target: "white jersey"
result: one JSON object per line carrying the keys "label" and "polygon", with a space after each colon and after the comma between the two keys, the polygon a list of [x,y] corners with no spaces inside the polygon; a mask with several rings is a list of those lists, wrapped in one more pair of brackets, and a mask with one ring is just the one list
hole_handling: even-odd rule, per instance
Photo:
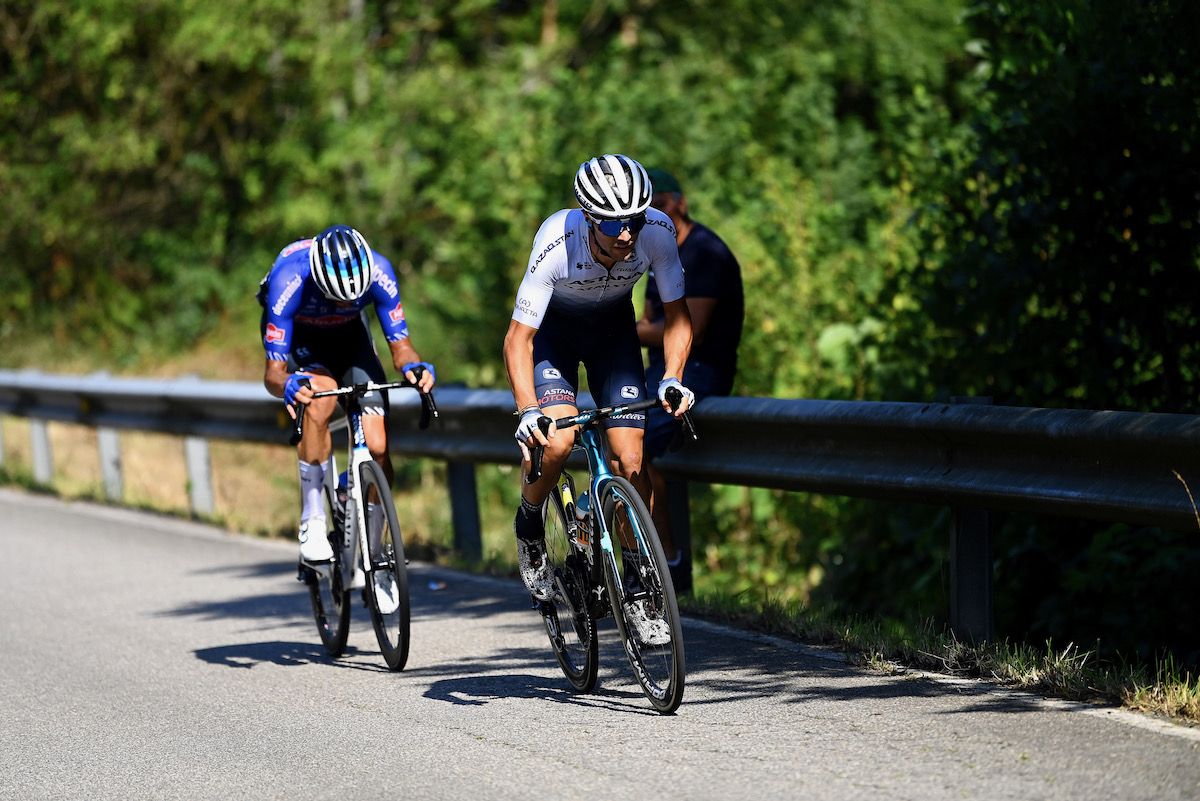
{"label": "white jersey", "polygon": [[614,265],[611,272],[594,258],[590,247],[587,220],[580,209],[565,209],[555,213],[543,223],[536,236],[526,272],[518,290],[512,319],[536,329],[540,327],[548,309],[558,314],[584,317],[613,310],[632,295],[634,284],[651,268],[664,304],[684,297],[684,272],[678,254],[675,229],[669,217],[654,208],[646,210],[647,221],[629,258]]}

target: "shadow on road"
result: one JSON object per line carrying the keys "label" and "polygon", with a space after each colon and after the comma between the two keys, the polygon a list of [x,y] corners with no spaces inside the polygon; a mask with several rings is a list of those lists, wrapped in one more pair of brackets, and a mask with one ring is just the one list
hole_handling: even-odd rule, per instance
{"label": "shadow on road", "polygon": [[[684,704],[720,704],[769,695],[785,703],[842,702],[876,708],[890,700],[976,695],[975,703],[955,706],[951,714],[979,711],[1022,712],[1039,709],[1036,697],[992,693],[989,684],[944,683],[921,678],[887,676],[763,639],[725,635],[708,628],[689,628],[685,620],[688,675]],[[425,696],[457,705],[480,706],[499,699],[528,698],[654,714],[635,683],[610,621],[601,621],[600,681],[594,694],[577,695],[556,671],[557,665],[549,647],[521,647],[483,653],[477,658],[411,666],[402,674],[430,682]],[[195,651],[197,658],[214,665],[244,670],[260,663],[288,666],[322,663],[341,668],[387,672],[376,652],[348,648],[343,658],[331,659],[321,646],[314,628],[306,589],[297,581],[294,589],[197,603],[161,612],[162,616],[193,616],[206,619],[242,619],[310,630],[311,640],[280,639],[238,643]],[[527,639],[530,625],[541,627],[519,583],[486,579],[426,565],[410,565],[410,595],[414,628],[439,620],[473,620],[495,618],[496,632],[503,636],[506,628],[518,629]],[[259,579],[295,575],[295,562],[265,562],[241,566],[242,576]],[[351,631],[370,631],[370,620],[356,593]],[[530,618],[514,624],[500,615],[524,611]],[[414,653],[421,646],[414,636]]]}
{"label": "shadow on road", "polygon": [[265,641],[195,650],[198,658],[211,664],[233,668],[250,669],[259,664],[273,664],[281,666],[297,666],[318,663],[327,663],[337,667],[376,672],[390,672],[381,662],[377,665],[355,660],[356,656],[380,662],[378,652],[366,652],[349,645],[343,656],[335,660],[329,656],[319,642],[307,643],[283,641]]}

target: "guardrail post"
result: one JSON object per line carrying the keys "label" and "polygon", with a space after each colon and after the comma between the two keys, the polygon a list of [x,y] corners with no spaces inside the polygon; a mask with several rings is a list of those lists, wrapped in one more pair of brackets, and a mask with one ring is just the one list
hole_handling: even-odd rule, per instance
{"label": "guardrail post", "polygon": [[100,464],[106,496],[110,501],[120,501],[123,496],[123,484],[119,434],[116,429],[109,427],[98,427],[96,431]]}
{"label": "guardrail post", "polygon": [[689,486],[687,479],[666,478],[668,510],[673,540],[675,545],[682,557],[680,568],[682,572],[690,581],[692,574],[692,555],[690,531]]}
{"label": "guardrail post", "polygon": [[474,464],[465,462],[447,461],[447,479],[450,496],[455,549],[467,559],[473,561],[482,560],[482,545],[480,515],[478,505],[477,484]]}
{"label": "guardrail post", "polygon": [[191,506],[193,514],[212,514],[214,510],[214,499],[211,478],[211,467],[208,443],[206,439],[190,436],[185,438],[185,455],[189,480]]}
{"label": "guardrail post", "polygon": [[30,423],[30,431],[34,480],[42,484],[51,484],[53,476],[53,463],[47,421],[31,418]]}
{"label": "guardrail post", "polygon": [[[994,641],[993,590],[992,512],[973,508],[951,507],[950,563],[950,627],[960,641],[975,643]],[[954,404],[992,405],[992,398],[956,396],[949,400]]]}

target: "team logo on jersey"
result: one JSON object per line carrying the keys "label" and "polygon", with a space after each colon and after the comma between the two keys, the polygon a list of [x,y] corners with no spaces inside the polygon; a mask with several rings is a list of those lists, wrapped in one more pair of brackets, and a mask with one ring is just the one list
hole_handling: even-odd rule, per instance
{"label": "team logo on jersey", "polygon": [[542,252],[538,255],[529,269],[530,274],[534,273],[542,261],[549,255],[552,250],[565,241],[566,235],[557,238],[544,248]]}
{"label": "team logo on jersey", "polygon": [[306,250],[311,249],[312,239],[303,239],[305,240],[300,240],[286,247],[280,254],[280,258],[292,255],[292,254],[301,250]]}
{"label": "team logo on jersey", "polygon": [[[389,276],[378,270],[374,271],[374,282],[380,285],[385,290],[389,297],[398,298],[398,288],[396,282]],[[397,309],[401,308],[397,305]]]}
{"label": "team logo on jersey", "polygon": [[638,386],[626,385],[621,388],[621,396],[626,399],[636,399],[640,395]]}
{"label": "team logo on jersey", "polygon": [[265,339],[266,343],[283,343],[285,339],[285,331],[271,323],[268,323],[266,328]]}
{"label": "team logo on jersey", "polygon": [[550,380],[557,379],[561,379],[561,373],[555,368],[545,368],[542,374],[544,379]]}
{"label": "team logo on jersey", "polygon": [[395,308],[389,311],[388,315],[392,323],[398,323],[404,321],[405,317],[402,305],[402,303],[398,303]]}
{"label": "team logo on jersey", "polygon": [[295,293],[299,290],[303,283],[303,277],[297,275],[292,278],[284,288],[272,309],[276,315],[282,314],[285,307]]}

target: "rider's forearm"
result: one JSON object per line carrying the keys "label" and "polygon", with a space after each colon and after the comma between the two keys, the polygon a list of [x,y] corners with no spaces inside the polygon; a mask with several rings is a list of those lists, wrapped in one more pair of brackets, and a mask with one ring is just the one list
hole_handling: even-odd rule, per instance
{"label": "rider's forearm", "polygon": [[664,324],[662,320],[652,322],[646,317],[642,317],[637,324],[637,330],[640,344],[645,347],[656,348],[662,348],[664,343]]}
{"label": "rider's forearm", "polygon": [[537,399],[534,387],[533,362],[533,336],[522,336],[523,332],[515,327],[520,324],[514,323],[505,339],[503,353],[507,378],[518,410],[537,407]]}
{"label": "rider's forearm", "polygon": [[276,361],[268,359],[264,372],[264,386],[271,395],[277,398],[283,398],[285,385],[290,374],[286,371],[286,362]]}
{"label": "rider's forearm", "polygon": [[397,341],[389,342],[389,348],[391,352],[394,369],[403,376],[403,366],[413,362],[419,362],[422,360],[407,336]]}
{"label": "rider's forearm", "polygon": [[692,341],[692,331],[690,319],[686,311],[686,307],[681,300],[682,311],[672,314],[668,314],[665,324],[663,335],[663,342],[665,366],[664,377],[672,377],[682,380],[683,370],[690,352]]}

